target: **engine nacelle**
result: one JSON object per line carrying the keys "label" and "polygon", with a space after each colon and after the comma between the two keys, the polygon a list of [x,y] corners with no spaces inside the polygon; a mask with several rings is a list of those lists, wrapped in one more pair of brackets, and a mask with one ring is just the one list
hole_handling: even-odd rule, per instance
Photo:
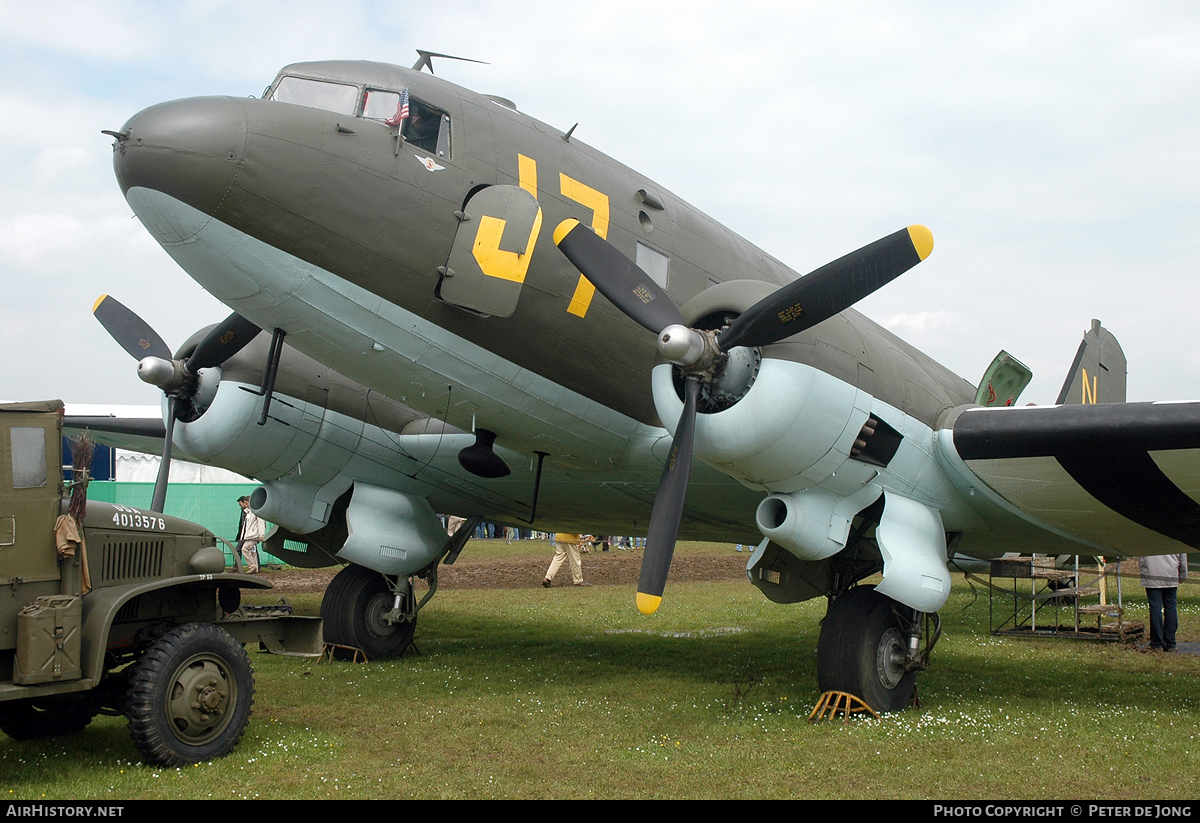
{"label": "engine nacelle", "polygon": [[[762,360],[748,388],[725,410],[697,415],[694,455],[748,486],[776,492],[794,492],[819,483],[844,497],[857,491],[874,475],[865,464],[847,463],[852,447],[871,411],[872,395],[809,365],[780,357],[786,349],[767,346],[762,351]],[[681,309],[688,324],[726,312],[741,313],[778,287],[755,281],[729,281],[704,291]],[[674,384],[672,364],[660,361],[651,373],[655,407],[664,426],[674,431],[684,404]],[[835,472],[840,472],[832,486],[828,481]],[[723,395],[730,387],[719,387]]]}
{"label": "engine nacelle", "polygon": [[[320,406],[285,397],[271,407],[271,419],[265,427],[256,425],[261,413],[262,398],[256,393],[241,389],[251,387],[230,381],[223,381],[204,413],[196,420],[176,425],[174,440],[176,446],[193,458],[249,476],[273,479],[291,470],[312,448],[321,430],[327,410]],[[319,486],[339,471],[353,454],[353,450],[337,455],[339,461],[324,466],[312,461],[313,479]],[[363,422],[346,418],[337,422],[353,427],[344,437],[356,444]]]}
{"label": "engine nacelle", "polygon": [[755,515],[758,528],[770,541],[784,548],[800,560],[817,561],[832,557],[845,547],[854,516],[877,500],[881,493],[885,495],[885,505],[875,535],[884,565],[882,582],[876,587],[879,592],[920,611],[933,612],[941,608],[949,594],[950,578],[946,565],[945,532],[939,512],[930,507],[872,484],[845,498],[815,487],[795,494],[773,494],[760,503]]}
{"label": "engine nacelle", "polygon": [[943,522],[938,510],[897,494],[885,493],[884,512],[875,534],[884,563],[883,580],[876,588],[878,592],[922,612],[936,612],[943,606],[950,592],[950,576],[947,566],[946,540]]}
{"label": "engine nacelle", "polygon": [[[854,385],[854,367],[825,370],[797,359],[798,348],[816,358],[827,357],[787,342],[763,347],[757,372],[705,390],[720,389],[696,415],[694,456],[748,486],[771,492],[756,511],[756,522],[762,534],[803,562],[818,563],[845,549],[853,518],[885,494],[885,506],[875,534],[884,567],[879,592],[921,611],[937,611],[949,593],[943,510],[959,521],[964,516],[937,458],[931,428]],[[717,328],[729,314],[743,312],[773,288],[768,284],[734,281],[708,289],[682,308],[686,322],[702,328]],[[661,362],[653,369],[652,384],[655,407],[664,426],[673,431],[684,407],[670,363]],[[749,363],[753,358],[734,358]]]}
{"label": "engine nacelle", "polygon": [[[808,365],[764,356],[756,381],[737,403],[724,411],[697,415],[694,455],[748,486],[779,492],[793,492],[828,480],[835,472],[844,471],[835,485],[843,496],[861,488],[875,473],[869,465],[849,461],[850,451],[869,415],[872,396]],[[672,381],[672,365],[663,363],[655,366],[652,380],[654,400],[660,418],[667,429],[673,429],[684,407]]]}
{"label": "engine nacelle", "polygon": [[355,482],[346,515],[348,534],[345,544],[337,553],[338,558],[387,574],[406,577],[424,568],[436,559],[445,548],[449,538],[439,519],[425,498]]}

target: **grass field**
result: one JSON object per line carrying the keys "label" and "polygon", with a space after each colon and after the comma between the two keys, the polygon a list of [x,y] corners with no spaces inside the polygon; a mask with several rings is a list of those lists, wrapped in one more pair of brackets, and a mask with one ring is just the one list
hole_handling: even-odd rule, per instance
{"label": "grass field", "polygon": [[[1145,654],[1128,647],[1054,640],[1001,640],[989,636],[987,592],[974,593],[957,575],[932,669],[918,678],[922,707],[877,720],[810,724],[806,719],[818,695],[815,654],[824,599],[794,606],[775,606],[747,583],[692,583],[668,587],[663,609],[650,619],[636,613],[631,587],[615,586],[443,591],[423,610],[417,632],[419,657],[368,664],[325,664],[253,654],[258,686],[253,721],[239,748],[225,759],[183,769],[156,769],[140,763],[121,718],[99,718],[80,736],[24,744],[0,738],[0,795],[11,799],[254,798],[675,798],[1193,798],[1200,795],[1200,656]],[[1193,583],[1180,589],[1181,640],[1200,640],[1200,592]],[[1124,581],[1134,618],[1146,616],[1140,588]],[[294,600],[301,612],[317,613],[319,595],[301,595]]]}

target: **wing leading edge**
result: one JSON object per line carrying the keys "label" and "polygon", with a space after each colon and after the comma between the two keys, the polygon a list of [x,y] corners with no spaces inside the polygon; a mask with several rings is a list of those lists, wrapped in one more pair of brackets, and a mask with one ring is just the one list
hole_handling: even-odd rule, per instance
{"label": "wing leading edge", "polygon": [[63,422],[64,433],[70,438],[86,432],[96,441],[113,447],[155,455],[161,455],[165,436],[165,426],[162,418],[138,417],[120,417],[113,415],[77,415],[67,414]]}

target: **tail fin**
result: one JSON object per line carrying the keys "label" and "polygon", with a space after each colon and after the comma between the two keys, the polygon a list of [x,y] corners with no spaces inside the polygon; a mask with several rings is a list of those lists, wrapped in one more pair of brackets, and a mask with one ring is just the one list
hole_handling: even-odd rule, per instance
{"label": "tail fin", "polygon": [[1102,327],[1099,320],[1093,319],[1091,327],[1085,334],[1057,400],[1055,404],[1119,403],[1126,401],[1126,386],[1127,366],[1126,359],[1119,343],[1111,333]]}

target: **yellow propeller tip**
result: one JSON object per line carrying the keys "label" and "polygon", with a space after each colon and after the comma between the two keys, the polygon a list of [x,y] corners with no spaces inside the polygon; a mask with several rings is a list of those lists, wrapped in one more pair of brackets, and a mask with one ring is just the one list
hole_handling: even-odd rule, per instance
{"label": "yellow propeller tip", "polygon": [[662,601],[662,597],[639,592],[636,596],[637,609],[644,615],[649,615],[655,613]]}
{"label": "yellow propeller tip", "polygon": [[553,232],[553,241],[556,246],[561,243],[562,239],[572,230],[581,223],[576,218],[569,218],[560,223]]}
{"label": "yellow propeller tip", "polygon": [[927,227],[917,224],[908,227],[910,238],[915,250],[922,261],[926,259],[932,251],[934,243],[933,235]]}
{"label": "yellow propeller tip", "polygon": [[107,294],[101,294],[96,300],[93,305],[93,314],[99,306],[108,296]]}

